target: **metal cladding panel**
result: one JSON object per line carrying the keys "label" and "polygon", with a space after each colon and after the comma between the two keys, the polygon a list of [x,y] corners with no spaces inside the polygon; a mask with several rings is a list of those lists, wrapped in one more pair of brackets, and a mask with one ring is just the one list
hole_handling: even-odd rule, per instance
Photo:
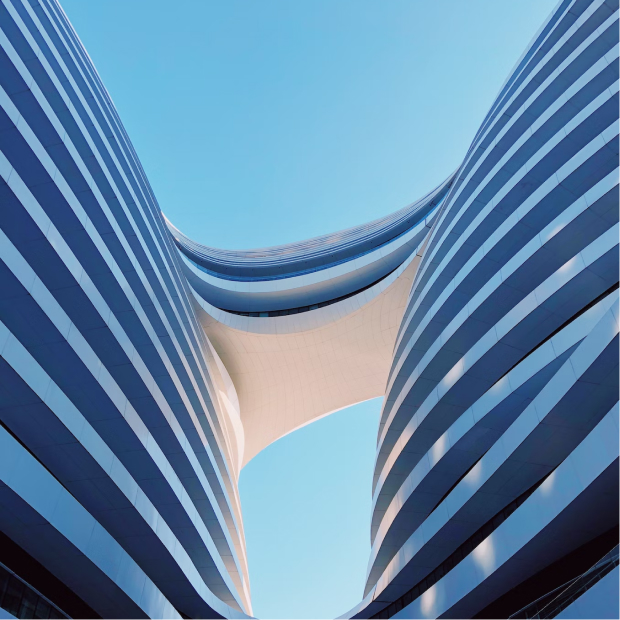
{"label": "metal cladding panel", "polygon": [[[374,222],[295,244],[233,253],[192,242],[165,220],[109,96],[56,0],[1,0],[0,13],[0,530],[103,617],[247,617],[253,614],[237,480],[242,466],[270,442],[332,411],[383,394],[372,491],[371,548],[363,601],[345,617],[468,617],[489,612],[539,573],[604,537],[618,525],[618,1],[564,0],[556,7],[508,77],[457,171],[419,201]],[[572,601],[583,616],[587,599]]]}
{"label": "metal cladding panel", "polygon": [[[237,486],[237,442],[215,387],[215,363],[196,317],[179,256],[142,170],[103,85],[60,7],[54,2],[7,1],[0,5],[0,162],[2,206],[0,210],[0,313],[2,349],[0,421],[7,440],[20,442],[22,469],[2,468],[3,531],[76,592],[98,614],[110,617],[178,617],[179,613],[199,617],[242,617],[251,613],[247,565]],[[15,506],[29,506],[31,517],[19,519]],[[54,491],[50,504],[43,501]]]}
{"label": "metal cladding panel", "polygon": [[[365,593],[371,599],[366,612],[373,617],[473,617],[511,589],[618,524],[618,508],[608,499],[617,485],[618,363],[618,11],[614,2],[561,2],[532,43],[498,96],[439,210],[417,272],[399,332],[381,415],[373,489],[372,544]],[[529,508],[547,493],[553,497],[543,527],[564,532],[543,555],[537,520]],[[581,453],[596,446],[609,431],[607,459],[588,481]],[[565,473],[574,502],[564,508],[565,494],[549,491]],[[591,518],[591,526],[579,525],[580,520]],[[366,618],[362,608],[351,615]]]}

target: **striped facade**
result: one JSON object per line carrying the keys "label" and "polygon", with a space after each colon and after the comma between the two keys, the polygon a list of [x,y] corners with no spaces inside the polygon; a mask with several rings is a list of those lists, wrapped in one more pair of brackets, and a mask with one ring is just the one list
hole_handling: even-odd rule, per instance
{"label": "striped facade", "polygon": [[73,616],[81,604],[91,609],[80,613],[108,617],[244,617],[251,612],[244,541],[229,425],[220,405],[204,335],[196,319],[176,251],[145,175],[108,95],[60,7],[53,2],[6,2],[0,3],[0,173],[2,178],[0,218],[0,347],[1,351],[0,452],[1,507],[0,531],[78,597],[67,597],[65,612]]}
{"label": "striped facade", "polygon": [[618,2],[561,1],[520,60],[479,129],[429,235],[400,329],[382,408],[373,485],[372,540],[364,603],[355,617],[506,617],[569,579],[554,563],[592,544],[592,565],[617,544],[618,495]]}
{"label": "striped facade", "polygon": [[119,117],[84,48],[56,0],[0,0],[0,608],[11,617],[242,618],[253,616],[237,476],[245,463],[276,439],[339,408],[384,395],[372,486],[371,551],[362,601],[343,618],[618,617],[618,0],[562,0],[524,53],[493,103],[459,169],[420,200],[378,221],[296,244],[236,253],[207,247],[190,240],[164,218]]}

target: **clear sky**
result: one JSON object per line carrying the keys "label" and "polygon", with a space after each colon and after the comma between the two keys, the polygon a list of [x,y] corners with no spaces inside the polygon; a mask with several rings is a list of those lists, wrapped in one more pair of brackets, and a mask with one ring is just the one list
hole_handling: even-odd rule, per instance
{"label": "clear sky", "polygon": [[[260,247],[295,241],[369,221],[405,206],[440,183],[458,166],[493,99],[524,48],[555,5],[553,0],[128,0],[60,0],[114,100],[163,210],[173,223],[198,242],[230,249]],[[316,618],[340,615],[361,599],[369,547],[370,486],[380,402],[372,401],[322,420],[280,440],[249,463],[240,478],[255,614],[263,618]]]}
{"label": "clear sky", "polygon": [[381,400],[374,399],[328,416],[281,439],[256,456],[241,472],[240,489],[249,562],[254,613],[261,618],[333,618],[347,611],[361,600],[370,548],[371,486],[378,421]]}

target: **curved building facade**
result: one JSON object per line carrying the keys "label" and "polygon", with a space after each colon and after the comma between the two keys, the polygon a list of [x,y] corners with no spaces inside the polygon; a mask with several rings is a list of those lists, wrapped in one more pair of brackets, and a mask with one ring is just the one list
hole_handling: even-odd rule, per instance
{"label": "curved building facade", "polygon": [[618,1],[562,0],[544,24],[501,89],[458,170],[417,202],[374,222],[300,243],[248,251],[223,251],[193,242],[164,218],[112,102],[66,16],[54,0],[0,0],[0,608],[13,617],[242,618],[253,616],[238,483],[240,468],[271,442],[329,413],[383,395],[372,492],[371,553],[361,602],[343,618],[618,617]]}

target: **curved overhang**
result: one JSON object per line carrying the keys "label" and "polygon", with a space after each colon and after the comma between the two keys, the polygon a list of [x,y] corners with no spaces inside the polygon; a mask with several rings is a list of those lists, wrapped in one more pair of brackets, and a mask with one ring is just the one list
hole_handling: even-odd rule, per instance
{"label": "curved overhang", "polygon": [[220,278],[241,281],[267,280],[285,278],[326,268],[356,258],[379,248],[405,233],[429,215],[446,195],[454,179],[453,173],[440,185],[418,200],[391,214],[367,223],[329,234],[298,242],[273,247],[248,250],[226,250],[206,246],[193,241],[168,222],[168,227],[180,251],[206,272]]}
{"label": "curved overhang", "polygon": [[215,307],[234,313],[294,314],[315,305],[330,303],[355,294],[374,285],[398,268],[411,254],[420,243],[425,221],[432,217],[449,189],[452,176],[425,197],[392,215],[368,224],[303,242],[259,250],[237,251],[216,250],[192,242],[168,222],[169,228],[181,253],[183,269],[192,287],[200,297]]}
{"label": "curved overhang", "polygon": [[279,317],[244,317],[217,309],[196,295],[199,319],[208,337],[229,373],[236,390],[244,433],[243,466],[264,448],[281,437],[326,415],[354,404],[383,395],[391,362],[396,335],[420,256],[414,255],[392,274],[371,288],[347,299],[306,313]]}
{"label": "curved overhang", "polygon": [[283,279],[242,282],[218,278],[202,271],[197,264],[183,256],[183,269],[192,287],[200,297],[219,309],[234,313],[255,313],[269,316],[299,313],[301,308],[333,302],[349,295],[356,294],[380,281],[400,266],[415,250],[425,234],[425,219],[422,222],[391,242],[372,252],[346,262],[320,270]]}
{"label": "curved overhang", "polygon": [[374,222],[303,242],[259,250],[237,251],[218,250],[194,243],[167,222],[180,253],[182,268],[189,282],[199,320],[213,349],[214,375],[220,378],[217,388],[222,410],[227,413],[227,435],[237,474],[247,462],[273,441],[319,418],[362,401],[384,395],[396,339],[424,243],[454,179],[453,175],[417,202]]}
{"label": "curved overhang", "polygon": [[396,336],[420,258],[417,252],[426,238],[434,220],[432,216],[420,222],[409,232],[417,244],[397,267],[379,281],[344,299],[304,312],[282,316],[247,316],[218,309],[193,289],[196,311],[207,336],[227,372],[234,387],[235,415],[239,415],[243,429],[236,434],[240,468],[273,441],[317,419],[348,406],[383,395],[391,362]]}
{"label": "curved overhang", "polygon": [[[2,534],[25,560],[20,617],[31,615],[36,583],[28,583],[31,562],[55,576],[72,592],[71,617],[246,618],[252,611],[238,481],[240,468],[274,440],[327,414],[366,399],[384,395],[378,435],[371,513],[371,550],[363,601],[343,617],[500,617],[565,615],[615,573],[609,573],[562,611],[561,605],[591,581],[587,557],[617,562],[618,500],[618,0],[563,0],[518,63],[483,122],[457,173],[416,203],[368,224],[286,246],[238,252],[202,247],[164,223],[143,170],[94,67],[56,2],[8,1],[0,21],[3,89],[0,176],[5,182],[0,235],[0,323],[2,406],[0,441]],[[607,608],[599,616],[618,617],[617,579]],[[576,577],[559,598],[550,587]],[[50,582],[51,603],[61,603],[56,582]]]}

